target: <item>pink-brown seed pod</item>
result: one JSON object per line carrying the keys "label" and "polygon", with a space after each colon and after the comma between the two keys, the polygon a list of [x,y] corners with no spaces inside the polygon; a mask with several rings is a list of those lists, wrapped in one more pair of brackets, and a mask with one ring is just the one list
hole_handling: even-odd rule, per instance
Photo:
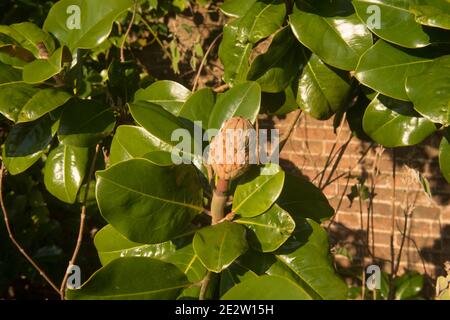
{"label": "pink-brown seed pod", "polygon": [[210,148],[208,158],[214,172],[219,179],[232,180],[244,173],[250,167],[249,158],[249,149],[250,135],[253,131],[253,127],[250,121],[241,117],[234,117],[224,122],[218,134],[213,139],[210,144]]}

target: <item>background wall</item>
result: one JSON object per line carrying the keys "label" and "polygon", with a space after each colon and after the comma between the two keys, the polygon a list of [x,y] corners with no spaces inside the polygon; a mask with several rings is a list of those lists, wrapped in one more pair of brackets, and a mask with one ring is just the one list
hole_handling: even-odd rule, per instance
{"label": "background wall", "polygon": [[[391,231],[393,226],[393,243],[394,261],[398,261],[398,269],[399,273],[406,269],[410,269],[425,273],[432,277],[443,273],[442,267],[443,262],[450,259],[450,185],[441,177],[438,165],[438,139],[425,141],[416,147],[397,149],[394,156],[391,150],[377,147],[368,142],[362,142],[352,136],[348,123],[344,120],[342,125],[334,130],[332,121],[319,121],[302,114],[293,132],[281,153],[281,164],[296,174],[302,175],[323,189],[336,213],[332,220],[323,223],[329,229],[331,244],[337,248],[346,248],[353,258],[354,263],[360,263],[363,256],[366,263],[374,262],[390,271],[392,258],[391,243]],[[281,137],[295,118],[295,113],[284,119],[273,118],[264,125],[279,127]],[[420,171],[429,183],[431,197],[427,194],[426,189],[420,182]],[[359,188],[366,197],[357,197]]]}

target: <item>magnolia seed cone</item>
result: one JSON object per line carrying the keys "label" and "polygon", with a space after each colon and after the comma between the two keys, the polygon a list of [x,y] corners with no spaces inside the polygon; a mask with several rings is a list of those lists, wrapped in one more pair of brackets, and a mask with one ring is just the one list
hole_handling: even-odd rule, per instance
{"label": "magnolia seed cone", "polygon": [[249,158],[249,142],[253,127],[249,120],[239,117],[235,117],[226,121],[222,126],[218,134],[213,139],[211,142],[208,158],[214,172],[219,179],[231,180],[236,178],[245,172],[250,167]]}

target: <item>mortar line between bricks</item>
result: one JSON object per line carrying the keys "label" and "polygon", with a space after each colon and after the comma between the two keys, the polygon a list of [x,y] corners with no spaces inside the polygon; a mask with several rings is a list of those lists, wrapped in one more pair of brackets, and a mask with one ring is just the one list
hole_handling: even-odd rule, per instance
{"label": "mortar line between bricks", "polygon": [[[417,218],[413,216],[412,219],[416,222],[420,222],[424,223],[425,222],[430,224],[435,223],[436,223],[436,221],[431,219],[425,218]],[[343,214],[351,215],[360,214],[357,212],[343,211],[339,211],[336,215]],[[391,218],[387,215],[378,214],[374,213],[376,214],[370,214],[375,218],[385,218],[389,219]],[[399,221],[403,221],[403,217],[396,217],[396,220]],[[367,217],[367,213],[363,213],[363,217]]]}

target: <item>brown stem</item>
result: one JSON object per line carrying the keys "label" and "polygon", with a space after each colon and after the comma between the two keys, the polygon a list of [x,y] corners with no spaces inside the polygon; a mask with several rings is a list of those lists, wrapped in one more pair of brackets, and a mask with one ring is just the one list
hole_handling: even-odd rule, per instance
{"label": "brown stem", "polygon": [[394,280],[396,276],[395,273],[395,251],[394,246],[395,228],[396,206],[396,153],[394,148],[393,150],[393,156],[392,163],[393,161],[392,178],[392,202],[391,225],[390,243],[391,263],[391,273],[389,277],[389,297],[388,295],[389,300],[393,300],[395,298],[394,285]]}
{"label": "brown stem", "polygon": [[[211,225],[214,225],[220,222],[224,218],[225,214],[224,214],[226,203],[228,198],[227,194],[229,181],[225,179],[220,179],[220,177],[217,181],[216,187],[213,194],[211,205],[211,214],[212,220]],[[201,287],[200,289],[199,300],[204,300],[206,291],[212,275],[211,271],[208,271],[205,277],[202,281]]]}
{"label": "brown stem", "polygon": [[409,220],[408,222],[408,215],[406,212],[404,215],[404,221],[403,232],[401,232],[401,236],[402,236],[400,245],[397,257],[397,261],[394,270],[394,275],[397,275],[400,265],[402,255],[406,239],[406,236],[405,236],[407,232]]}
{"label": "brown stem", "polygon": [[362,279],[361,296],[361,300],[365,300],[365,295],[366,279],[366,272],[364,264],[364,258],[363,256],[362,271]]}
{"label": "brown stem", "polygon": [[91,165],[88,177],[88,179],[84,195],[82,207],[80,217],[80,222],[78,235],[76,245],[74,251],[70,260],[60,287],[59,291],[61,299],[64,300],[65,298],[65,291],[70,268],[75,264],[81,245],[83,237],[84,229],[86,214],[86,206],[89,192],[90,184],[93,174],[95,170],[95,166],[100,147],[97,143],[94,156]]}
{"label": "brown stem", "polygon": [[127,29],[120,47],[120,60],[122,63],[125,62],[124,49],[125,43],[131,30],[133,24],[135,19],[137,7],[137,1],[135,0],[134,3],[133,11],[131,19]]}
{"label": "brown stem", "polygon": [[199,297],[199,300],[205,300],[205,296],[208,285],[212,275],[212,272],[210,271],[208,271],[204,279],[202,280],[201,285]]}
{"label": "brown stem", "polygon": [[[326,170],[329,166],[334,158],[339,152],[339,151],[334,154],[335,149],[339,143],[343,126],[344,128],[346,114],[345,114],[339,125],[338,130],[336,136],[335,143],[334,143],[329,155],[324,166],[324,170],[322,172],[318,185],[319,188],[323,189],[322,183],[324,178],[325,178]],[[327,180],[328,182],[333,174],[331,173]],[[350,134],[349,139],[354,135]]]}
{"label": "brown stem", "polygon": [[47,275],[38,265],[27,253],[19,243],[18,243],[13,235],[12,230],[10,225],[6,208],[4,203],[3,196],[3,178],[5,169],[3,162],[0,171],[0,204],[3,214],[5,224],[9,237],[11,241],[18,250],[26,259],[38,272],[43,279],[58,293],[60,292],[57,287],[51,279]]}
{"label": "brown stem", "polygon": [[230,88],[230,85],[226,83],[227,84],[224,84],[218,87],[214,88],[214,92],[219,93],[223,92],[229,88]]}
{"label": "brown stem", "polygon": [[228,188],[228,180],[222,179],[218,179],[213,195],[211,206],[212,225],[214,225],[221,221],[224,217],[224,211],[226,204],[227,198],[228,198],[227,194]]}
{"label": "brown stem", "polygon": [[[363,252],[362,257],[361,265],[362,269],[362,300],[365,300],[365,289],[366,283],[365,264],[365,259],[364,261],[365,256],[365,252]],[[360,216],[360,230],[364,230],[363,214],[362,205],[362,194],[361,189],[362,185],[358,186],[358,190],[359,188],[358,195],[359,210]],[[363,239],[360,240],[363,242],[363,248],[365,248]]]}
{"label": "brown stem", "polygon": [[192,90],[193,93],[196,90],[201,73],[208,57],[211,51],[214,47],[216,43],[222,35],[224,33],[220,33],[212,42],[205,53],[200,65],[196,76],[194,82]]}

